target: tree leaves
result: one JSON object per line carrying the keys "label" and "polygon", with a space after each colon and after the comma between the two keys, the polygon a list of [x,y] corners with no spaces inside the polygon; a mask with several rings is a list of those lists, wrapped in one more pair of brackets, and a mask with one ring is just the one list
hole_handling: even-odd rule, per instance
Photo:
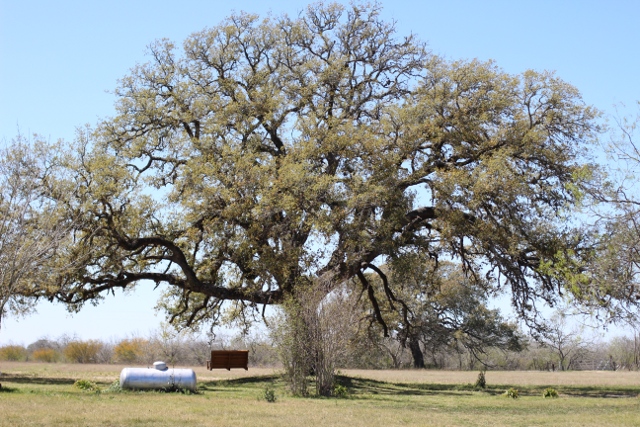
{"label": "tree leaves", "polygon": [[[120,81],[116,116],[99,124],[91,135],[78,143],[79,155],[70,167],[76,175],[66,183],[72,190],[66,203],[78,207],[86,220],[75,231],[75,253],[82,253],[86,268],[56,277],[60,299],[75,304],[98,297],[101,292],[147,279],[176,286],[176,307],[168,309],[187,324],[204,317],[198,313],[217,312],[222,301],[241,301],[247,309],[260,304],[279,304],[299,286],[328,281],[336,287],[409,250],[460,261],[469,276],[486,276],[495,288],[511,286],[516,307],[524,314],[535,298],[556,299],[567,282],[554,255],[568,251],[582,258],[589,241],[564,221],[589,190],[592,178],[580,155],[597,130],[594,110],[584,105],[576,89],[548,73],[507,74],[490,62],[449,62],[430,54],[414,36],[399,38],[392,23],[381,21],[379,5],[331,5],[313,5],[297,18],[239,14],[187,38],[181,50],[165,39],[150,46],[150,62],[136,67]],[[397,284],[390,283],[384,298],[390,298]],[[369,302],[379,306],[375,292]]]}

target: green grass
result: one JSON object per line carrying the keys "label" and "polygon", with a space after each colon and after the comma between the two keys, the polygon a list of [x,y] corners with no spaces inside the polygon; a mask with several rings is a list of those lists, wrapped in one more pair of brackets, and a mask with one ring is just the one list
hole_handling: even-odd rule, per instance
{"label": "green grass", "polygon": [[[59,426],[239,426],[407,426],[640,426],[640,387],[627,385],[625,381],[609,381],[609,385],[567,384],[545,384],[517,383],[518,373],[511,373],[509,384],[493,384],[490,379],[498,377],[487,372],[487,390],[476,391],[471,383],[387,381],[374,379],[380,372],[372,372],[369,379],[360,371],[357,377],[349,373],[339,376],[339,383],[348,389],[348,397],[340,399],[314,398],[298,398],[288,395],[282,378],[272,371],[259,370],[205,373],[198,371],[198,390],[196,394],[118,391],[109,387],[118,376],[120,367],[85,367],[26,364],[9,366],[3,364],[0,394],[0,426],[44,425]],[[79,378],[96,383],[102,391],[89,393],[73,386]],[[542,391],[552,385],[561,396],[557,399],[542,399]],[[519,391],[519,399],[506,399],[501,394],[511,386]],[[266,387],[273,388],[277,400],[272,403],[264,399]],[[418,378],[423,371],[415,371]],[[252,375],[256,371],[262,375]]]}

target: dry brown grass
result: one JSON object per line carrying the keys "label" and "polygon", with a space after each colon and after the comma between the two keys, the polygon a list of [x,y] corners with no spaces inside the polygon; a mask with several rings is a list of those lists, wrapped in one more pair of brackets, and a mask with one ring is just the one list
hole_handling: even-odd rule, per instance
{"label": "dry brown grass", "polygon": [[[544,386],[548,385],[565,386],[640,386],[640,371],[571,371],[563,372],[525,371],[487,371],[486,375],[487,383],[497,385],[501,384],[510,385],[514,384],[524,386]],[[398,383],[461,384],[471,384],[475,383],[478,373],[477,371],[448,371],[426,370],[343,370],[343,374],[348,376],[364,378],[387,382]]]}

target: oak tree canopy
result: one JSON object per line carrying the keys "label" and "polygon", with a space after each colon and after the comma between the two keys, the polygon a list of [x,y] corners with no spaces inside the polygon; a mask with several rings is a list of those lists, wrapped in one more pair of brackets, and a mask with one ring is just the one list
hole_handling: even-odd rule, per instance
{"label": "oak tree canopy", "polygon": [[430,53],[414,35],[398,36],[393,23],[381,19],[379,5],[312,5],[297,17],[261,17],[244,13],[233,15],[216,26],[193,34],[179,47],[164,39],[149,46],[150,62],[135,66],[118,84],[115,116],[79,133],[62,200],[71,215],[83,218],[74,231],[75,242],[62,255],[83,265],[52,277],[57,287],[55,297],[72,305],[97,299],[109,291],[128,288],[145,281],[171,285],[166,306],[175,323],[190,324],[217,318],[224,302],[232,302],[238,316],[283,301],[301,287],[322,286],[327,292],[349,280],[357,280],[379,323],[385,324],[379,301],[402,307],[393,283],[384,278],[382,288],[374,289],[367,274],[384,275],[378,266],[409,254],[427,254],[434,260],[451,260],[462,264],[468,277],[482,277],[491,289],[509,289],[518,312],[526,318],[535,312],[535,302],[570,296],[578,303],[601,304],[612,290],[596,282],[586,269],[594,241],[570,219],[594,185],[594,169],[582,156],[595,135],[597,112],[584,104],[578,91],[549,72],[528,71],[511,76],[492,62],[446,60]]}
{"label": "oak tree canopy", "polygon": [[[5,146],[0,148],[0,327],[6,314],[23,315],[31,311],[37,299],[51,293],[46,285],[55,268],[59,248],[68,246],[73,217],[50,196],[54,192],[50,185],[51,177],[59,174],[61,166],[55,146],[38,139],[32,140],[19,134]],[[65,272],[73,266],[66,265]]]}

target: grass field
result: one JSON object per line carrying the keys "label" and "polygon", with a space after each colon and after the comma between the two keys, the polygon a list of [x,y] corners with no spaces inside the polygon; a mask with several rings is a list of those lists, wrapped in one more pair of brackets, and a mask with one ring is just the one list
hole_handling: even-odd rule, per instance
{"label": "grass field", "polygon": [[[475,391],[470,383],[474,383],[478,372],[424,371],[374,371],[346,370],[341,373],[340,381],[350,392],[345,399],[297,398],[288,395],[276,370],[260,369],[209,372],[202,368],[195,368],[200,391],[196,394],[149,392],[116,392],[108,387],[118,378],[122,365],[76,365],[1,362],[0,367],[0,426],[229,426],[368,426],[621,426],[640,426],[640,374],[636,372],[486,372],[487,391]],[[101,387],[101,392],[82,391],[72,385],[78,378],[93,381]],[[542,391],[547,387],[554,387],[560,394],[559,399],[542,399]],[[269,404],[264,398],[266,387],[274,387],[277,401]],[[502,394],[508,388],[519,389],[520,399],[505,398]]]}

